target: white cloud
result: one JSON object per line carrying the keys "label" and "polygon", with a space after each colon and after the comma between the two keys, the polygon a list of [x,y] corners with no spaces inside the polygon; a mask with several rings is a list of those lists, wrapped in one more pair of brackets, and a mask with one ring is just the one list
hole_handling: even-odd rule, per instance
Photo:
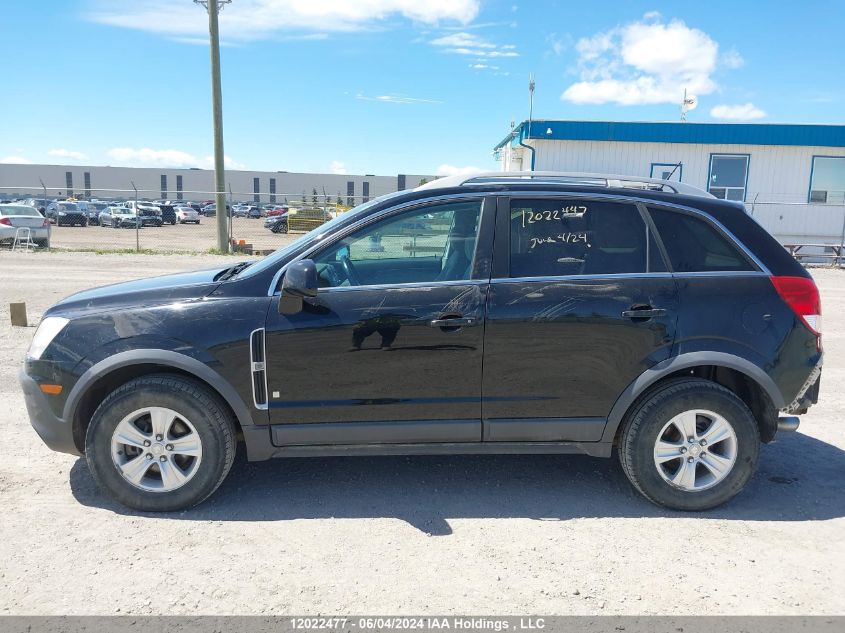
{"label": "white cloud", "polygon": [[482,172],[480,168],[473,166],[466,166],[460,167],[447,164],[441,164],[436,171],[436,176],[467,175]]}
{"label": "white cloud", "polygon": [[412,97],[405,95],[390,94],[388,95],[368,96],[360,93],[356,95],[356,99],[368,101],[374,101],[386,103],[405,104],[414,104],[418,103],[435,104],[442,104],[443,101],[433,99]]}
{"label": "white cloud", "polygon": [[730,69],[736,69],[742,67],[745,63],[744,59],[738,51],[734,49],[731,49],[719,56],[719,64],[724,67]]}
{"label": "white cloud", "polygon": [[345,163],[335,160],[331,161],[330,170],[332,174],[347,174],[347,169]]}
{"label": "white cloud", "polygon": [[515,49],[515,45],[510,44],[500,45],[493,43],[486,39],[472,33],[463,31],[442,36],[430,41],[430,44],[447,53],[462,55],[473,56],[480,58],[505,58],[518,57],[519,53]]}
{"label": "white cloud", "polygon": [[33,164],[33,161],[21,156],[16,155],[13,155],[0,158],[0,164]]}
{"label": "white cloud", "polygon": [[499,70],[499,66],[491,65],[483,63],[474,63],[469,65],[469,68],[479,70]]}
{"label": "white cloud", "polygon": [[[370,0],[360,1],[338,0],[237,0],[220,13],[221,38],[230,40],[247,41],[266,39],[280,32],[312,31],[327,32],[359,30],[397,16],[429,25],[436,25],[443,21],[467,24],[477,17],[480,7],[480,0]],[[173,38],[207,38],[207,19],[205,10],[191,2],[168,0],[137,0],[130,4],[117,0],[94,0],[94,10],[87,16],[95,22],[161,34]]]}
{"label": "white cloud", "polygon": [[[669,103],[680,103],[685,89],[692,95],[712,94],[718,87],[712,76],[717,67],[719,45],[706,33],[698,29],[689,27],[681,20],[662,21],[662,16],[652,11],[640,20],[579,40],[576,44],[580,80],[566,89],[561,98],[577,104],[591,104],[614,103],[622,105]],[[735,50],[727,55],[726,67],[735,64],[742,58]]]}
{"label": "white cloud", "polygon": [[[192,154],[183,151],[172,149],[161,149],[121,147],[111,149],[106,153],[118,166],[141,167],[155,167],[186,168],[197,167],[207,169],[212,169],[214,165],[213,156],[198,157]],[[228,156],[224,156],[224,168],[236,170],[244,170],[248,167],[244,164],[236,161]]]}
{"label": "white cloud", "polygon": [[51,149],[48,151],[48,155],[55,157],[74,160],[79,161],[86,159],[86,155],[81,152],[59,148],[60,149]]}
{"label": "white cloud", "polygon": [[766,117],[766,112],[754,106],[751,102],[748,103],[736,105],[717,105],[710,110],[710,114],[712,118],[727,120],[748,121]]}

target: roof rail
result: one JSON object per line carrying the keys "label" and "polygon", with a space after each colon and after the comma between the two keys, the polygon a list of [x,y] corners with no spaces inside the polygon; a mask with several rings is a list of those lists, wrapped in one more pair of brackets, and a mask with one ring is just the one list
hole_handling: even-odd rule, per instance
{"label": "roof rail", "polygon": [[600,187],[636,189],[667,192],[692,196],[714,198],[711,193],[684,183],[637,176],[614,175],[593,173],[542,171],[521,171],[519,172],[483,172],[455,175],[437,179],[420,186],[417,190],[427,190],[466,186],[476,186],[494,184],[513,184],[523,181],[536,183],[561,184]]}

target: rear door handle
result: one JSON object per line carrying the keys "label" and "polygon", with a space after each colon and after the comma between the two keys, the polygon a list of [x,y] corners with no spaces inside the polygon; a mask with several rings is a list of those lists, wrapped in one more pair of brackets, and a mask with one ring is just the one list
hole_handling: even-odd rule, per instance
{"label": "rear door handle", "polygon": [[477,319],[470,317],[459,317],[447,317],[430,321],[428,325],[433,328],[444,328],[455,329],[466,326],[472,326],[477,323]]}
{"label": "rear door handle", "polygon": [[622,311],[621,316],[625,318],[638,319],[649,319],[655,317],[665,316],[667,312],[666,309],[645,307],[643,308],[639,308]]}

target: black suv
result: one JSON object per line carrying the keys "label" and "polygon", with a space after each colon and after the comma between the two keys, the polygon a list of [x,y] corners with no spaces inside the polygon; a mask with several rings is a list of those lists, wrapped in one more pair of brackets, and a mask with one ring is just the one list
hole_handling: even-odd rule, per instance
{"label": "black suv", "polygon": [[222,483],[241,440],[250,461],[275,457],[438,453],[581,453],[608,458],[615,449],[632,484],[652,501],[674,509],[699,510],[715,507],[742,491],[756,468],[761,442],[771,442],[778,430],[796,429],[799,415],[817,400],[822,358],[819,293],[809,274],[736,203],[719,200],[686,185],[648,179],[525,173],[448,178],[379,198],[339,216],[264,259],[214,270],[130,282],[74,294],[48,310],[33,340],[20,378],[32,424],[51,449],[86,456],[92,475],[104,490],[129,507],[150,511],[177,510],[202,502]]}

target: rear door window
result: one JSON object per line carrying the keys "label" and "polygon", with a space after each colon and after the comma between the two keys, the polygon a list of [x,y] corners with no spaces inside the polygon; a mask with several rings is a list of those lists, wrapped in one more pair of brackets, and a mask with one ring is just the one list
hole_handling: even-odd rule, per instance
{"label": "rear door window", "polygon": [[753,271],[756,270],[735,244],[714,227],[704,220],[685,213],[656,208],[649,208],[649,212],[665,247],[674,272],[710,272]]}
{"label": "rear door window", "polygon": [[515,199],[510,202],[510,274],[511,278],[620,274],[643,274],[651,272],[665,272],[666,268],[652,235],[635,205],[612,202],[561,198],[557,199]]}

